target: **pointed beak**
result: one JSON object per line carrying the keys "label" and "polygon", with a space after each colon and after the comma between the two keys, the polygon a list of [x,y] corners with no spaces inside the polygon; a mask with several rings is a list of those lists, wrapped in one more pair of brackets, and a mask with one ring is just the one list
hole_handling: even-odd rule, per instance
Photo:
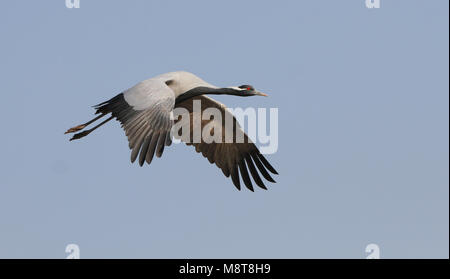
{"label": "pointed beak", "polygon": [[262,92],[257,91],[256,90],[255,95],[263,96],[267,97],[268,95]]}

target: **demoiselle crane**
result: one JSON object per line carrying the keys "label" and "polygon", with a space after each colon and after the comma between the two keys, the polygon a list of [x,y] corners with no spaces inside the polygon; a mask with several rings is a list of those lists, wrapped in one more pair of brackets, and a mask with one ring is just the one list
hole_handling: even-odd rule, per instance
{"label": "demoiselle crane", "polygon": [[[80,139],[114,118],[120,122],[128,138],[132,164],[139,157],[139,165],[143,165],[145,161],[150,164],[154,155],[161,158],[165,146],[170,146],[172,141],[171,129],[180,119],[172,119],[171,114],[175,108],[184,108],[189,112],[190,128],[190,139],[194,133],[193,116],[193,101],[201,101],[201,110],[212,108],[218,109],[222,115],[222,120],[213,119],[207,120],[201,120],[201,129],[210,124],[215,129],[225,130],[226,126],[223,120],[231,116],[235,130],[233,127],[233,142],[225,141],[225,133],[221,133],[224,140],[218,142],[214,141],[207,143],[202,139],[198,142],[183,141],[188,145],[193,145],[196,151],[208,159],[210,163],[215,163],[223,172],[226,177],[230,176],[234,185],[240,190],[240,182],[239,173],[244,183],[249,190],[254,191],[248,170],[256,184],[263,189],[267,189],[257,171],[268,181],[275,182],[269,173],[278,174],[240,127],[236,120],[223,104],[205,95],[231,95],[244,97],[253,96],[268,96],[249,85],[221,88],[211,85],[195,75],[184,71],[177,71],[164,74],[143,81],[107,101],[95,106],[97,117],[85,123],[69,129],[64,133],[73,133],[81,130],[103,117],[110,115],[107,119],[90,129],[75,134],[70,140]],[[237,133],[242,133],[245,142],[235,142]]]}

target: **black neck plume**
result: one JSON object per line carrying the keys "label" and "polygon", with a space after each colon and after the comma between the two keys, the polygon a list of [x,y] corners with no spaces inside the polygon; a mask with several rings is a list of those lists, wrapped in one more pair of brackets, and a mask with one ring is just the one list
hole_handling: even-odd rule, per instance
{"label": "black neck plume", "polygon": [[241,91],[230,88],[218,88],[200,87],[196,87],[180,95],[176,98],[175,104],[178,104],[184,101],[200,95],[227,95],[246,96]]}

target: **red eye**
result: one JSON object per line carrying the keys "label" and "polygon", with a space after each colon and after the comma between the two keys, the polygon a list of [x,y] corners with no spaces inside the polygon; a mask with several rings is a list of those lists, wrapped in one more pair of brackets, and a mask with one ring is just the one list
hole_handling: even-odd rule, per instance
{"label": "red eye", "polygon": [[251,89],[251,87],[247,87],[246,90],[250,91]]}

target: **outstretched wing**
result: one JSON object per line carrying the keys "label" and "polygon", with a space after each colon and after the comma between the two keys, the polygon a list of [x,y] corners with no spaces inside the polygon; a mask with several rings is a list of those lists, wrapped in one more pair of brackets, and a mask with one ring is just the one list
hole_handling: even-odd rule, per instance
{"label": "outstretched wing", "polygon": [[[206,96],[202,95],[181,102],[176,104],[175,108],[181,107],[189,110],[190,124],[190,139],[193,140],[193,129],[194,125],[193,116],[193,100],[200,100],[202,112],[208,108],[218,108],[222,114],[222,121],[215,119],[201,121],[201,132],[206,125],[214,129],[222,129],[222,141],[218,143],[217,142],[207,143],[202,138],[200,143],[184,142],[188,145],[193,145],[196,151],[200,153],[209,160],[210,163],[214,163],[222,170],[223,174],[227,177],[231,176],[234,185],[240,190],[240,183],[239,172],[244,183],[249,190],[253,191],[253,187],[250,178],[249,171],[255,183],[263,189],[267,189],[258,173],[261,173],[264,178],[271,182],[275,182],[268,171],[274,174],[278,174],[277,172],[264,157],[259,151],[255,145],[240,127],[237,121],[225,107],[224,105]],[[234,125],[233,142],[228,144],[225,140],[226,131],[225,122],[226,116],[233,120]],[[238,133],[243,133],[244,143],[237,143],[236,138]],[[177,123],[181,118],[175,120]]]}
{"label": "outstretched wing", "polygon": [[164,146],[171,144],[170,131],[173,124],[170,115],[175,103],[175,94],[166,84],[164,80],[160,79],[150,79],[140,83],[109,100],[96,106],[96,114],[104,114],[111,113],[121,124],[128,138],[129,144],[129,148],[132,149],[131,156],[131,162],[135,161],[139,154],[139,163],[142,167],[145,161],[150,164],[155,153],[157,157],[162,157]]}

